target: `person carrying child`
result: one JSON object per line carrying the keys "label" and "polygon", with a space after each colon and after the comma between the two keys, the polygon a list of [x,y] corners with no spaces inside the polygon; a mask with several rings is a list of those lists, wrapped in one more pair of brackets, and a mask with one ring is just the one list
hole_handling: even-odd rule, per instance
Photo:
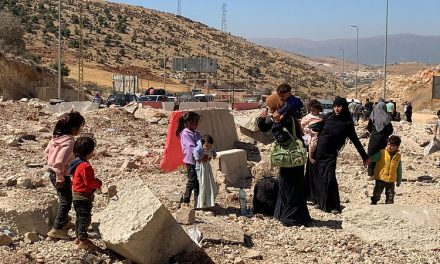
{"label": "person carrying child", "polygon": [[218,193],[218,189],[213,174],[211,165],[209,161],[217,156],[216,151],[213,145],[214,143],[213,137],[209,135],[205,135],[197,142],[197,146],[194,150],[193,154],[196,161],[196,167],[197,177],[199,184],[199,193],[197,201],[195,208],[207,208],[215,206],[215,198]]}
{"label": "person carrying child", "polygon": [[[200,133],[196,130],[200,119],[200,117],[197,113],[189,111],[191,112],[184,113],[179,120],[178,127],[176,131],[176,134],[180,139],[181,146],[184,158],[183,157],[183,161],[186,165],[187,171],[187,178],[188,176],[185,193],[182,198],[182,202],[187,205],[189,204],[192,192],[194,190],[194,202],[196,203],[199,192],[199,183],[197,178],[196,165],[196,161],[193,155],[194,150],[197,146],[197,142],[201,139]],[[207,161],[207,157],[203,157],[201,161]]]}
{"label": "person carrying child", "polygon": [[316,204],[317,202],[314,196],[314,192],[316,184],[314,180],[316,177],[317,170],[316,166],[315,153],[317,145],[319,131],[322,129],[323,121],[319,113],[322,111],[322,106],[320,102],[315,99],[309,101],[308,106],[309,113],[301,119],[301,127],[304,132],[304,136],[303,137],[305,145],[308,146],[308,160],[306,165],[305,180],[305,190],[307,201],[313,202],[311,204]]}
{"label": "person carrying child", "polygon": [[292,116],[296,118],[301,118],[301,109],[303,108],[303,104],[301,100],[293,95],[292,96],[291,89],[292,89],[290,85],[286,84],[282,84],[277,87],[277,93],[281,101],[283,102],[280,109],[276,110],[272,115],[275,122],[279,123],[285,116]]}
{"label": "person carrying child", "polygon": [[72,205],[72,189],[71,178],[68,172],[67,167],[70,161],[74,160],[74,155],[73,151],[75,142],[74,137],[78,135],[81,129],[85,124],[85,118],[78,112],[70,112],[62,115],[56,123],[52,138],[45,150],[45,156],[48,167],[47,174],[52,184],[56,188],[59,202],[57,214],[52,229],[47,233],[48,237],[56,239],[72,239],[64,229],[73,228],[74,224],[69,222],[68,215]]}
{"label": "person carrying child", "polygon": [[381,150],[375,154],[370,157],[372,161],[376,163],[374,175],[376,181],[371,199],[371,204],[376,205],[379,200],[382,193],[385,188],[385,200],[385,204],[394,204],[395,186],[399,187],[401,183],[402,179],[402,168],[401,155],[399,151],[399,147],[401,143],[400,137],[393,135],[388,138],[386,148]]}
{"label": "person carrying child", "polygon": [[91,222],[91,215],[93,204],[95,190],[100,189],[102,185],[101,181],[95,177],[93,168],[89,162],[90,159],[94,156],[94,152],[96,145],[96,143],[94,139],[90,137],[79,137],[76,141],[74,147],[74,151],[76,158],[69,165],[69,171],[73,176],[73,202],[76,215],[76,231],[75,229],[76,237],[75,241],[78,249],[83,249],[91,251],[97,248],[92,241],[88,239],[87,229]]}

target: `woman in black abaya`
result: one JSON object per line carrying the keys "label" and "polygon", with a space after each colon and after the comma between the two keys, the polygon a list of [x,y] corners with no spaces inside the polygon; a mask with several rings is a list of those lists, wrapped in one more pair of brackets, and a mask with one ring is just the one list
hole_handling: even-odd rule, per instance
{"label": "woman in black abaya", "polygon": [[352,142],[361,156],[365,164],[369,161],[368,156],[365,151],[356,134],[354,124],[351,118],[346,98],[336,97],[333,103],[333,112],[328,115],[323,128],[318,138],[318,144],[316,152],[317,167],[315,197],[318,203],[316,207],[326,212],[330,212],[336,214],[341,212],[340,200],[337,180],[336,177],[336,169],[337,157],[339,152],[345,144],[346,139],[349,138]]}
{"label": "woman in black abaya", "polygon": [[[274,214],[274,218],[278,219],[284,226],[293,226],[306,225],[312,221],[306,203],[304,177],[304,166],[296,166],[298,167],[286,168],[281,167],[279,173],[279,190]],[[292,113],[286,113],[282,119],[277,118],[276,113],[273,117],[278,123],[273,120],[267,118],[268,112],[263,110],[258,119],[258,125],[261,131],[265,132],[271,129],[276,141],[280,143],[284,143],[291,139],[290,135],[283,130],[284,127],[290,132],[295,125],[296,137],[302,139],[300,128],[297,120],[293,118]],[[291,94],[291,88],[287,85],[280,85],[277,90],[278,94],[270,95],[279,98],[284,102]],[[267,106],[274,112],[279,109],[278,98],[267,98]]]}

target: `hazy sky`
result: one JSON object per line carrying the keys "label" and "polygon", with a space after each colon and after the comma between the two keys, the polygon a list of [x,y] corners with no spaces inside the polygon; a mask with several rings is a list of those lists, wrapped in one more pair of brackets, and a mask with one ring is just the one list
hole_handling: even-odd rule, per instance
{"label": "hazy sky", "polygon": [[[247,38],[256,37],[301,38],[320,40],[356,37],[356,30],[348,25],[355,24],[359,26],[359,37],[369,37],[385,34],[385,14],[386,0],[234,0],[223,1],[219,0],[181,0],[183,16],[215,28],[220,29],[222,18],[221,4],[227,2],[227,30],[233,34]],[[438,19],[440,10],[440,0],[389,0],[388,27],[389,34],[408,33],[423,35],[440,35],[440,20]],[[177,0],[111,0],[115,2],[121,2],[176,14],[177,10]]]}

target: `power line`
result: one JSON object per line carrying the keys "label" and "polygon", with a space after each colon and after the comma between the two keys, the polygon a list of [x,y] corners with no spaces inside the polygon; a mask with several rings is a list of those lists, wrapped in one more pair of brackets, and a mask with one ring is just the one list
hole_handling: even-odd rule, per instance
{"label": "power line", "polygon": [[226,17],[227,11],[227,5],[228,4],[224,3],[222,5],[222,18],[221,31],[226,32],[227,30],[227,15]]}

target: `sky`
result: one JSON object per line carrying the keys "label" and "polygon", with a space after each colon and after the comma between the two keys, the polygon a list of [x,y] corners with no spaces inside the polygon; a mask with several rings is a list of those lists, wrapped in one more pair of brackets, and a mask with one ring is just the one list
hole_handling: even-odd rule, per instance
{"label": "sky", "polygon": [[[227,31],[234,35],[249,38],[303,38],[312,40],[347,39],[356,37],[356,29],[349,25],[353,24],[359,26],[359,38],[385,35],[386,0],[181,0],[182,15],[192,20],[200,22],[214,28],[221,29],[222,15],[222,4],[227,3]],[[440,35],[440,22],[437,18],[440,11],[440,0],[389,0],[388,19],[388,34],[410,33],[429,36]],[[170,13],[177,13],[177,0],[111,0],[111,2],[120,2]]]}

